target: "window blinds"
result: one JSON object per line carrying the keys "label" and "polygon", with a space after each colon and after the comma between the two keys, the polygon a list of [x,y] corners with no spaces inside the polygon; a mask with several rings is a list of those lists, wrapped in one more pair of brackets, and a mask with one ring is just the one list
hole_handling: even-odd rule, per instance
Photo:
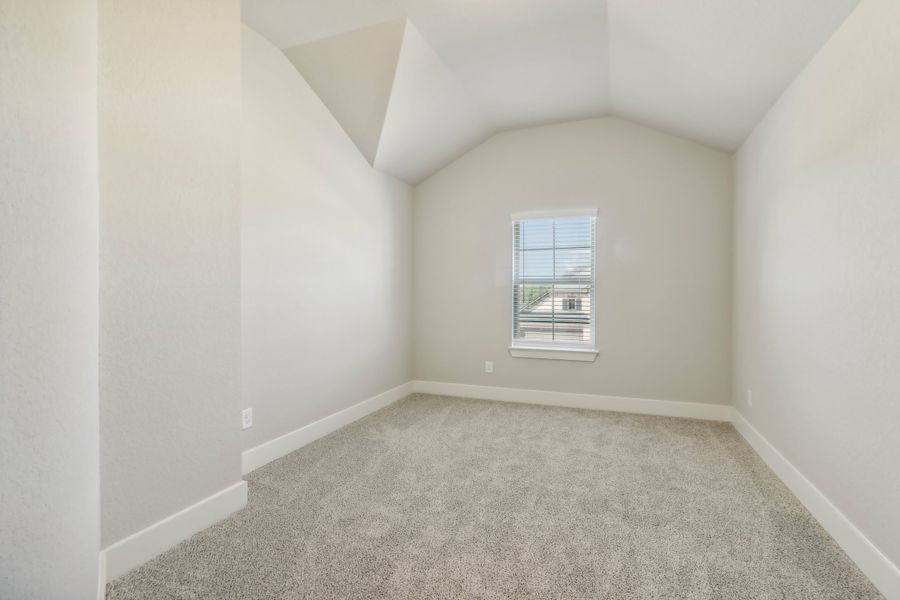
{"label": "window blinds", "polygon": [[596,217],[592,214],[567,214],[552,216],[513,216],[513,345],[525,347],[549,347],[594,348],[594,297],[595,287],[594,270]]}

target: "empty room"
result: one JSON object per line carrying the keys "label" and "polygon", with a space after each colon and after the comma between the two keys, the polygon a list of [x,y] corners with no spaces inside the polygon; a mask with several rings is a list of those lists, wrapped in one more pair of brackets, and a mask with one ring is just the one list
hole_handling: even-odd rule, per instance
{"label": "empty room", "polygon": [[0,600],[354,600],[358,599],[611,600],[900,600],[900,0],[0,0]]}

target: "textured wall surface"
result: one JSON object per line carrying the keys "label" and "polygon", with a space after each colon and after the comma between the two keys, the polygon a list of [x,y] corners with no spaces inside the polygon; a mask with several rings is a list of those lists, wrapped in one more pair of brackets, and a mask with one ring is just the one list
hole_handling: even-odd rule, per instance
{"label": "textured wall surface", "polygon": [[[735,332],[734,397],[737,408],[817,487],[895,564],[900,564],[900,340],[900,90],[900,4],[894,0],[865,0],[768,114],[736,156],[735,261]],[[747,390],[752,388],[753,406],[747,404]]]}
{"label": "textured wall surface", "polygon": [[239,396],[240,348],[239,165],[240,125],[240,25],[238,0],[144,0],[125,2],[102,0],[99,5],[99,124],[101,259],[100,385],[103,543],[108,545],[240,480]]}
{"label": "textured wall surface", "polygon": [[96,6],[92,1],[0,0],[0,275],[0,541],[0,598],[14,600],[80,600],[96,598],[99,542],[99,498],[97,362],[98,301],[97,297],[96,84]]}
{"label": "textured wall surface", "polygon": [[373,170],[315,94],[281,52],[246,26],[243,30],[243,128],[241,172],[242,198],[242,306],[243,404],[254,409],[254,427],[244,431],[244,448],[249,448],[338,411],[411,379],[411,189],[405,184]]}
{"label": "textured wall surface", "polygon": [[[559,391],[726,404],[730,396],[732,164],[728,155],[618,119],[605,118],[510,132],[492,138],[416,188],[414,207],[414,373],[417,379]],[[511,214],[516,211],[597,207],[597,338],[600,354],[593,364],[509,357],[508,350],[511,334]],[[494,360],[495,373],[483,373],[484,360]]]}

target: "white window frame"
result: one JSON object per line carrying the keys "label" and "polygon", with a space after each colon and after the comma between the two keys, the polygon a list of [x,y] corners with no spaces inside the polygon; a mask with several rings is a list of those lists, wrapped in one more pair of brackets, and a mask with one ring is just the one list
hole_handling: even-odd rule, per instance
{"label": "white window frame", "polygon": [[511,246],[512,250],[511,263],[515,261],[516,244],[515,239],[515,224],[520,221],[531,219],[546,219],[585,216],[589,216],[594,220],[592,245],[594,249],[591,258],[591,276],[593,280],[591,287],[590,308],[591,344],[577,344],[558,342],[527,343],[515,339],[515,317],[514,313],[516,288],[515,269],[511,269],[510,316],[510,345],[508,349],[512,357],[519,358],[561,360],[588,362],[594,361],[598,354],[596,343],[596,298],[597,276],[596,271],[597,233],[596,229],[597,209],[567,209],[569,210],[535,211],[513,213],[510,218]]}

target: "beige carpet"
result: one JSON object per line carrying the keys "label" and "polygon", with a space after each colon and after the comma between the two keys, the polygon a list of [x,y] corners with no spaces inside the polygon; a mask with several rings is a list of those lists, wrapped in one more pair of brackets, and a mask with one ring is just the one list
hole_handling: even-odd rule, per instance
{"label": "beige carpet", "polygon": [[728,424],[415,395],[256,471],[248,477],[250,498],[247,508],[108,586],[109,599],[207,599],[211,600],[429,598],[539,599],[875,599],[880,594]]}

